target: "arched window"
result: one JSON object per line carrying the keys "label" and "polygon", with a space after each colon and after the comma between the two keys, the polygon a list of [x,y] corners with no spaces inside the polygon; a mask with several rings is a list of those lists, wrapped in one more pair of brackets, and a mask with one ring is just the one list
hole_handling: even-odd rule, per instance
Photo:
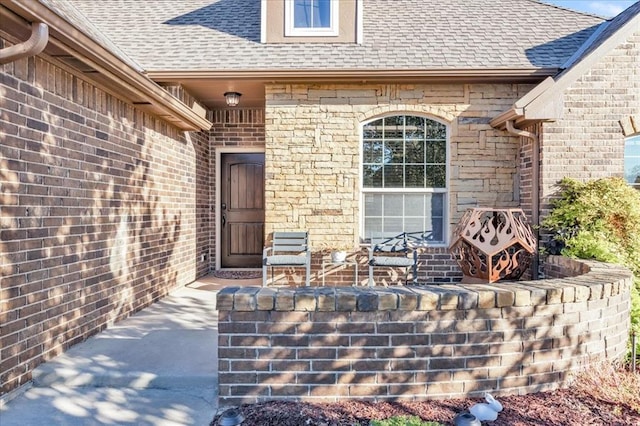
{"label": "arched window", "polygon": [[625,178],[629,184],[639,190],[640,190],[640,134],[630,137],[625,140],[625,152],[624,156],[625,168]]}
{"label": "arched window", "polygon": [[428,240],[434,244],[446,244],[447,206],[447,181],[448,137],[447,126],[439,122],[422,116],[408,115],[395,115],[380,118],[364,124],[362,131],[362,193],[363,205],[361,234],[365,240],[373,234],[392,236],[404,232],[425,232]]}

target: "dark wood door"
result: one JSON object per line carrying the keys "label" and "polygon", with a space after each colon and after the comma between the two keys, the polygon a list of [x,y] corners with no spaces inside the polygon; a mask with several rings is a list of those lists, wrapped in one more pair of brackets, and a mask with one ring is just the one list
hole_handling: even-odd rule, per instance
{"label": "dark wood door", "polygon": [[226,268],[246,268],[261,267],[262,251],[264,244],[264,154],[258,153],[236,153],[234,154],[223,154],[221,158],[221,194],[220,219],[218,223],[221,228],[221,267]]}

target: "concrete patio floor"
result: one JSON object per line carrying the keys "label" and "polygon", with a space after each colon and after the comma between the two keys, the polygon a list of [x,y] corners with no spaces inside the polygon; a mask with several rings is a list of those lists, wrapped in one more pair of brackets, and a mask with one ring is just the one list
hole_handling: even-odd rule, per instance
{"label": "concrete patio floor", "polygon": [[0,426],[57,425],[146,425],[163,426],[186,425],[208,425],[217,411],[217,315],[215,299],[218,290],[230,285],[261,285],[259,280],[226,280],[207,276],[173,292],[161,300],[82,343],[74,346],[65,353],[41,365],[34,371],[32,386],[23,392],[18,392],[0,405]]}

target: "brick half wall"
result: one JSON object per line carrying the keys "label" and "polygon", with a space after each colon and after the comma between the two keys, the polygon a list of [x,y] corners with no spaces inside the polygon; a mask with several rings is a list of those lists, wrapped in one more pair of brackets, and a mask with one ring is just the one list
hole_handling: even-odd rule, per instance
{"label": "brick half wall", "polygon": [[348,399],[384,400],[417,400],[481,395],[488,390],[496,395],[522,394],[558,388],[566,382],[569,373],[594,361],[619,359],[625,354],[629,328],[631,274],[623,268],[606,264],[549,257],[548,263],[561,278],[480,285],[431,285],[411,287],[255,288],[229,287],[218,294],[219,324],[219,403],[224,406],[278,399],[326,402]]}

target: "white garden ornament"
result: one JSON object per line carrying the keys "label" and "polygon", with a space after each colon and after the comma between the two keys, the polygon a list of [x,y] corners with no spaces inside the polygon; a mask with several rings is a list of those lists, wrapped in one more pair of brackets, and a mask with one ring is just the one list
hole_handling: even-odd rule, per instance
{"label": "white garden ornament", "polygon": [[472,406],[468,411],[475,416],[479,421],[493,421],[497,419],[499,412],[503,410],[502,404],[495,399],[492,395],[487,393],[485,396],[486,403],[479,403]]}

